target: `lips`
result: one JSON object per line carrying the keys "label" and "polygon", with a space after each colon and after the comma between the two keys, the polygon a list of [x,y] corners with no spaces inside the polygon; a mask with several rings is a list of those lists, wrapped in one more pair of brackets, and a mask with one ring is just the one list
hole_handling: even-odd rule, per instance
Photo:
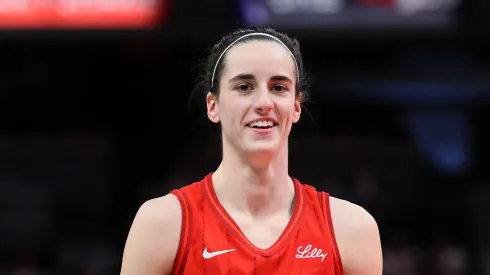
{"label": "lips", "polygon": [[262,118],[254,120],[246,125],[249,127],[259,129],[266,129],[271,128],[277,125],[278,125],[276,120],[269,118]]}

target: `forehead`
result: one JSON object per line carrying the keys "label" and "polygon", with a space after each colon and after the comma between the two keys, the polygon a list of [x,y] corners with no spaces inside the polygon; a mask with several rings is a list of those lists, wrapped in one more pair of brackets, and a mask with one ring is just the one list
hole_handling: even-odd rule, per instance
{"label": "forehead", "polygon": [[296,66],[290,53],[285,47],[278,43],[273,41],[261,40],[263,41],[251,41],[238,44],[232,47],[227,53],[225,59],[225,69],[222,76],[230,78],[238,74],[249,73],[257,76],[276,75],[283,75],[292,79],[296,79]]}

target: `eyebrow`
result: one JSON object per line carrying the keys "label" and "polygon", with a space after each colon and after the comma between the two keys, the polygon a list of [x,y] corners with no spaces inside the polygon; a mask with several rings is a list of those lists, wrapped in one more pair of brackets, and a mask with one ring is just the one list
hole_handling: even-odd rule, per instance
{"label": "eyebrow", "polygon": [[[231,82],[239,80],[254,80],[256,79],[254,75],[252,74],[239,74],[229,80],[229,82]],[[294,82],[291,79],[286,76],[280,75],[275,75],[270,78],[270,80],[275,81],[285,81],[290,83]]]}

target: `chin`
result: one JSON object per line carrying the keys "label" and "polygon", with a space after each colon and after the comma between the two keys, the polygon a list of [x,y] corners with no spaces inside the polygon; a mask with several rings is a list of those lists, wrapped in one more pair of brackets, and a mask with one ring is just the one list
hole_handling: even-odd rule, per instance
{"label": "chin", "polygon": [[273,154],[279,150],[279,142],[274,140],[267,141],[263,140],[261,141],[256,141],[246,146],[245,151],[249,154]]}

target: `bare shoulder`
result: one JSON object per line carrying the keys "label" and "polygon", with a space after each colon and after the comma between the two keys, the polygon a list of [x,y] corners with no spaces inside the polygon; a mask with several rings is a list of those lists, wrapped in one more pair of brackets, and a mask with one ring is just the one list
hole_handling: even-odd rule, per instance
{"label": "bare shoulder", "polygon": [[164,227],[175,225],[175,222],[181,223],[182,216],[181,213],[181,206],[176,196],[170,194],[157,198],[152,199],[145,202],[141,205],[136,215],[134,220],[133,225],[137,222],[143,223],[147,223],[149,225]]}
{"label": "bare shoulder", "polygon": [[382,252],[379,232],[377,223],[370,213],[360,206],[342,199],[330,197],[330,206],[332,221],[345,275],[356,275],[360,274],[367,275],[382,275]]}
{"label": "bare shoulder", "polygon": [[336,222],[340,226],[345,230],[351,230],[355,231],[360,230],[378,230],[377,224],[374,218],[370,213],[360,206],[345,200],[339,199],[334,197],[330,197],[330,205],[332,217]]}
{"label": "bare shoulder", "polygon": [[121,275],[151,274],[170,274],[179,245],[182,220],[181,207],[177,198],[174,195],[170,194],[162,197],[149,200],[143,203],[136,214],[127,238],[124,252],[121,270]]}

